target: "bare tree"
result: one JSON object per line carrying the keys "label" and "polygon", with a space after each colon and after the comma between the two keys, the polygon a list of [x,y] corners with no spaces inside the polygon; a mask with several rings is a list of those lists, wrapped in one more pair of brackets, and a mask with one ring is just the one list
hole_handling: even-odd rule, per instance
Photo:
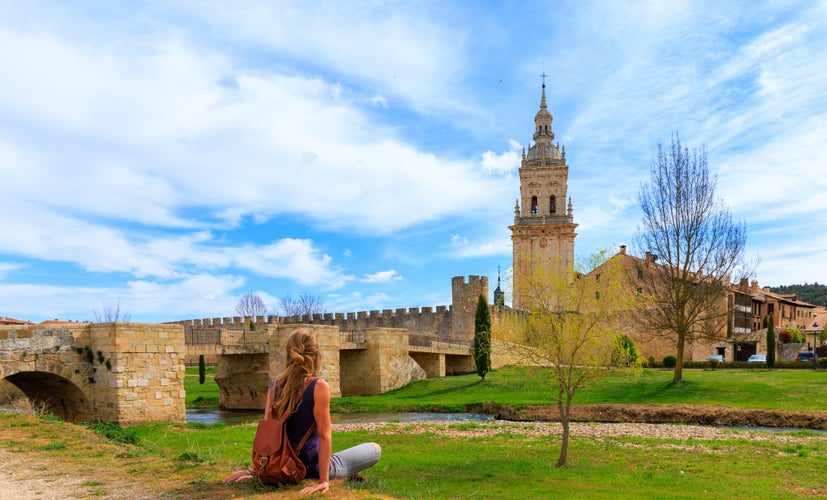
{"label": "bare tree", "polygon": [[121,310],[120,298],[115,302],[102,302],[101,311],[95,311],[94,315],[96,323],[108,323],[129,322],[131,319],[131,312]]}
{"label": "bare tree", "polygon": [[281,297],[279,307],[284,316],[298,316],[310,314],[321,314],[327,312],[324,304],[319,296],[306,293],[302,293],[297,297],[290,295]]}
{"label": "bare tree", "polygon": [[746,224],[734,221],[730,212],[716,195],[716,178],[709,174],[705,149],[683,148],[676,133],[670,148],[666,150],[659,144],[657,158],[651,163],[651,183],[642,185],[638,196],[644,217],[635,234],[635,244],[639,251],[650,252],[652,263],[642,277],[643,295],[648,303],[637,316],[641,326],[652,334],[664,337],[675,344],[677,362],[674,370],[673,383],[682,383],[682,370],[686,343],[720,338],[727,318],[726,290],[733,273],[746,273],[743,256],[746,239]]}
{"label": "bare tree", "polygon": [[[619,258],[605,261],[606,251],[592,257],[589,264],[599,269],[588,275],[571,269],[561,274],[550,271],[544,266],[535,266],[535,271],[518,292],[525,298],[524,315],[515,315],[522,324],[520,343],[531,349],[523,351],[532,365],[548,366],[552,373],[560,421],[563,431],[560,454],[556,466],[566,465],[570,431],[571,404],[577,390],[611,374],[613,369],[620,368],[636,374],[640,368],[640,359],[625,359],[626,352],[616,349],[621,314],[629,308],[631,298],[622,278],[622,262]],[[599,273],[600,281],[593,278],[594,273]]]}
{"label": "bare tree", "polygon": [[242,296],[235,308],[237,314],[243,317],[249,316],[250,317],[262,316],[266,315],[268,311],[263,299],[255,292],[250,291]]}

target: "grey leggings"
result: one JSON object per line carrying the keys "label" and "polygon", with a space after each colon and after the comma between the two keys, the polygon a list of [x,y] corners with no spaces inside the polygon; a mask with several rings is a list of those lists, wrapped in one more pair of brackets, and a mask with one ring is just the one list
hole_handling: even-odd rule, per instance
{"label": "grey leggings", "polygon": [[330,479],[347,478],[355,474],[376,464],[381,456],[381,449],[374,443],[365,443],[331,454],[329,475]]}

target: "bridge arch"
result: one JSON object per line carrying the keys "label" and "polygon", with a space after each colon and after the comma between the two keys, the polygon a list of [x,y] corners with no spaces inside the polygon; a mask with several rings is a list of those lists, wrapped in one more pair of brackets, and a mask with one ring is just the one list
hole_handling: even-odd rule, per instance
{"label": "bridge arch", "polygon": [[23,392],[28,399],[35,405],[66,420],[75,421],[95,421],[95,411],[82,389],[70,380],[62,376],[52,373],[40,371],[21,371],[4,378]]}

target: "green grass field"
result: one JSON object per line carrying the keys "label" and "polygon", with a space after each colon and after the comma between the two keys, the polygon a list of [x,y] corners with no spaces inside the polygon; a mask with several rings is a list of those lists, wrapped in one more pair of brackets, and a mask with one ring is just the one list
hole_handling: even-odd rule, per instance
{"label": "green grass field", "polygon": [[[334,450],[369,441],[377,441],[383,446],[383,457],[378,465],[366,473],[371,481],[369,488],[373,492],[400,498],[687,498],[710,497],[790,498],[810,496],[814,492],[827,495],[827,483],[823,471],[827,464],[827,436],[805,432],[784,433],[785,441],[748,439],[735,430],[729,437],[714,440],[690,439],[651,439],[624,437],[595,438],[574,436],[571,443],[568,467],[554,468],[560,444],[559,436],[531,437],[518,430],[496,435],[463,434],[447,436],[439,427],[422,433],[406,432],[379,434],[364,431],[334,433]],[[174,466],[202,469],[202,480],[208,476],[207,471],[225,471],[246,467],[254,428],[251,424],[234,427],[210,426],[196,428],[180,425],[148,424],[131,428],[139,436],[141,453],[166,456]],[[249,485],[236,487],[235,491],[253,494],[256,490]],[[219,473],[205,487],[219,478]]]}
{"label": "green grass field", "polygon": [[[684,384],[671,384],[672,371],[663,369],[646,369],[637,380],[615,374],[576,393],[574,404],[629,404],[638,403],[661,404],[704,404],[751,408],[806,410],[827,410],[827,372],[806,370],[684,370]],[[542,369],[506,368],[489,373],[483,383],[476,374],[424,380],[378,396],[335,398],[332,403],[332,411],[421,411],[436,408],[449,411],[463,411],[490,401],[519,408],[529,405],[554,404],[556,395],[548,371]]]}
{"label": "green grass field", "polygon": [[[378,441],[383,447],[382,461],[370,471],[365,499],[381,495],[399,498],[707,498],[800,498],[827,495],[827,433],[808,431],[749,434],[745,431],[731,430],[716,438],[663,436],[646,438],[635,437],[572,435],[567,467],[554,468],[560,445],[559,433],[537,436],[512,423],[461,423],[448,426],[405,424],[391,432],[381,424],[373,431],[334,432],[334,451],[366,441]],[[108,437],[117,440],[117,453],[93,446],[81,427],[46,417],[34,422],[31,416],[0,414],[0,428],[20,431],[14,439],[0,433],[0,445],[7,450],[54,459],[78,460],[81,455],[100,471],[115,468],[110,477],[125,466],[132,473],[162,478],[188,498],[267,497],[268,493],[251,485],[220,485],[220,479],[230,471],[248,466],[254,423],[235,426],[155,423],[132,426]],[[650,403],[717,404],[750,408],[788,408],[808,411],[827,410],[827,373],[808,370],[686,370],[684,384],[674,386],[668,370],[645,370],[639,379],[631,380],[613,376],[575,396],[575,403]],[[465,410],[485,402],[521,406],[550,403],[552,391],[547,371],[510,368],[491,372],[483,383],[474,375],[424,380],[380,396],[336,398],[332,404],[336,411],[394,411],[413,409]],[[218,397],[213,379],[198,385],[197,369],[189,370],[185,381],[189,399]],[[502,432],[484,432],[497,425]]]}

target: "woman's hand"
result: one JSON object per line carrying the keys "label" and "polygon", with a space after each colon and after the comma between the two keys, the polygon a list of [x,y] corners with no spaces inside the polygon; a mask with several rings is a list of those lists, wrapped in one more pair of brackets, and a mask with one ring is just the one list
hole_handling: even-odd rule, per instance
{"label": "woman's hand", "polygon": [[303,495],[307,495],[318,492],[325,493],[329,492],[329,483],[326,481],[322,481],[314,485],[303,488],[299,493]]}
{"label": "woman's hand", "polygon": [[236,471],[229,476],[223,479],[222,483],[237,482],[247,480],[252,478],[252,474],[248,471]]}

